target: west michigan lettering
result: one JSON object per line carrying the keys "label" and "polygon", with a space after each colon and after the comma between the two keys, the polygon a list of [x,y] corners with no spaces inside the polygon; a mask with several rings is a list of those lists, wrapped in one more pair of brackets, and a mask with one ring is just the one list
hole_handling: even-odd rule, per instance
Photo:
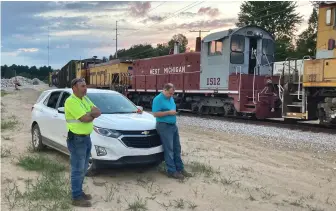
{"label": "west michigan lettering", "polygon": [[[173,73],[184,73],[186,68],[185,66],[177,66],[175,67],[169,67],[163,68],[163,72],[164,74]],[[160,68],[156,69],[150,69],[150,74],[160,74]]]}

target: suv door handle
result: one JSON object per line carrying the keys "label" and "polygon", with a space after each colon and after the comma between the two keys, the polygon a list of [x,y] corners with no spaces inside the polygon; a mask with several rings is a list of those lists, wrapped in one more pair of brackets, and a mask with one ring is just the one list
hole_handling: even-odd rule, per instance
{"label": "suv door handle", "polygon": [[56,114],[52,117],[58,117],[58,115]]}

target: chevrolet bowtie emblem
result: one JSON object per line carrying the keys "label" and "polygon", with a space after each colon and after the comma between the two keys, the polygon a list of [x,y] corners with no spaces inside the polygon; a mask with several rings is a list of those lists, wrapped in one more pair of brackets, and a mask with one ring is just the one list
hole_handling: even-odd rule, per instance
{"label": "chevrolet bowtie emblem", "polygon": [[144,131],[140,134],[148,135],[149,133],[149,131]]}

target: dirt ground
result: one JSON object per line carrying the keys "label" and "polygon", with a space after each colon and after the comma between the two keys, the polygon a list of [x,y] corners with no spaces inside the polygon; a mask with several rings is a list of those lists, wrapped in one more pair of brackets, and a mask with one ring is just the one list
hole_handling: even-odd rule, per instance
{"label": "dirt ground", "polygon": [[[85,190],[93,195],[93,208],[70,208],[74,210],[151,210],[155,211],[166,210],[192,210],[209,211],[256,210],[260,211],[267,210],[336,210],[336,152],[323,153],[316,153],[303,149],[299,151],[287,149],[277,149],[268,142],[258,138],[212,131],[199,133],[198,128],[191,128],[180,125],[180,132],[183,158],[187,170],[194,172],[194,177],[181,181],[168,178],[157,168],[135,169],[116,169],[105,171],[94,177],[85,178]],[[16,116],[17,124],[13,124],[13,128],[2,129],[1,140],[1,210],[29,210],[28,205],[16,203],[21,198],[13,193],[13,184],[17,184],[21,193],[25,191],[25,182],[29,179],[36,180],[41,173],[36,171],[28,171],[17,164],[20,157],[35,154],[30,149],[31,142],[30,123],[31,107],[39,95],[39,91],[29,89],[7,94],[2,97],[2,122]],[[69,158],[53,150],[47,150],[43,155],[65,166],[65,176],[69,177]]]}

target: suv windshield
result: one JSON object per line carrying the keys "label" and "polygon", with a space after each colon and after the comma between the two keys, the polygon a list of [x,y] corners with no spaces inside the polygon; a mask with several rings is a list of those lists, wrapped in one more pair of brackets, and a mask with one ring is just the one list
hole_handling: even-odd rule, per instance
{"label": "suv windshield", "polygon": [[92,102],[99,108],[102,114],[106,114],[125,113],[136,113],[138,109],[137,108],[132,102],[122,95],[118,94],[110,93],[87,93],[87,95]]}

